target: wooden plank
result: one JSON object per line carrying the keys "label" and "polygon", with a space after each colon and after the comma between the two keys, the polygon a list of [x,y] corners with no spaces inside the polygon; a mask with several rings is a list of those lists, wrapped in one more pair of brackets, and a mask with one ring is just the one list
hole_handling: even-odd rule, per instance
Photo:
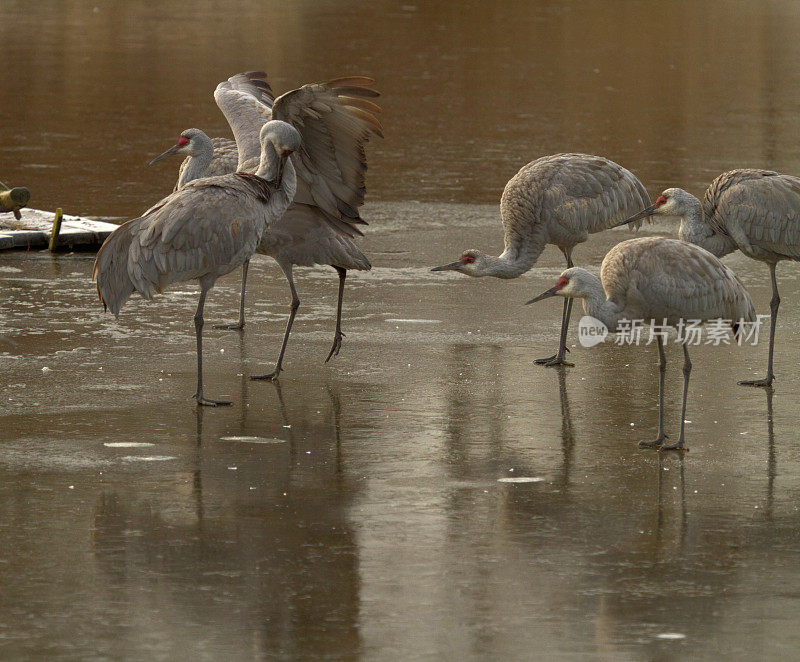
{"label": "wooden plank", "polygon": [[[55,214],[47,211],[25,208],[20,211],[22,219],[16,220],[10,214],[0,216],[0,250],[16,249],[39,248],[48,246]],[[72,247],[77,246],[86,248],[99,247],[108,235],[119,226],[115,224],[64,214],[59,237],[59,247]]]}

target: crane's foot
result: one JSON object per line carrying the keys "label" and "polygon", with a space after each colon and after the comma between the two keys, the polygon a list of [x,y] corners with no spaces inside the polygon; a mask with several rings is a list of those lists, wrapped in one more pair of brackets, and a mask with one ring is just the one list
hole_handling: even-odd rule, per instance
{"label": "crane's foot", "polygon": [[334,356],[338,356],[341,347],[342,339],[345,335],[345,334],[339,331],[335,335],[334,341],[331,349],[325,361],[327,363]]}
{"label": "crane's foot", "polygon": [[574,364],[566,361],[564,357],[560,357],[557,355],[553,355],[555,356],[542,358],[534,360],[534,364],[541,365],[548,367],[561,366],[574,367]]}
{"label": "crane's foot", "polygon": [[263,375],[256,375],[250,376],[250,380],[256,380],[273,381],[277,379],[281,371],[280,369],[277,369],[271,373]]}
{"label": "crane's foot", "polygon": [[659,452],[674,451],[684,452],[688,452],[690,450],[684,446],[684,441],[681,437],[676,443],[672,444],[663,444],[658,448]]}
{"label": "crane's foot", "polygon": [[664,434],[659,436],[659,437],[652,441],[638,441],[638,448],[661,448],[664,442],[668,437],[668,435]]}
{"label": "crane's foot", "polygon": [[771,387],[775,377],[767,377],[767,378],[755,380],[742,380],[738,381],[739,386],[740,385],[758,387]]}
{"label": "crane's foot", "polygon": [[198,393],[193,396],[196,400],[198,406],[227,406],[232,404],[232,401],[220,400],[215,400],[204,397],[201,393]]}
{"label": "crane's foot", "polygon": [[567,366],[572,367],[575,365],[565,360],[565,354],[571,351],[564,345],[563,350],[549,357],[540,358],[534,360],[534,363],[538,365],[551,366]]}
{"label": "crane's foot", "polygon": [[244,329],[244,323],[237,323],[235,324],[221,324],[212,326],[214,329],[229,330],[238,330],[240,331]]}

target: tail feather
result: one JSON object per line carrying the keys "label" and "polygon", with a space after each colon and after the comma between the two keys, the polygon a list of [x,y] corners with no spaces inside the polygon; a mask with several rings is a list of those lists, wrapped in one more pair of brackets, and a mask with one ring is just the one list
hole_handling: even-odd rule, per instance
{"label": "tail feather", "polygon": [[372,265],[366,255],[354,244],[351,242],[349,253],[353,264],[355,265],[349,268],[360,270],[371,270]]}
{"label": "tail feather", "polygon": [[97,254],[92,277],[97,283],[97,289],[100,301],[104,304],[104,310],[109,310],[117,317],[123,305],[135,290],[134,284],[128,272],[128,257],[134,233],[142,219],[134,219],[123,224],[108,237]]}

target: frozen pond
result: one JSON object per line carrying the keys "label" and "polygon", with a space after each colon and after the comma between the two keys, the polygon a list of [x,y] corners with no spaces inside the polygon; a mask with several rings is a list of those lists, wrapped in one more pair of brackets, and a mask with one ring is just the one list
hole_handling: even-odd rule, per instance
{"label": "frozen pond", "polygon": [[[670,184],[696,192],[724,169],[751,164],[800,174],[797,139],[800,80],[800,11],[793,3],[621,3],[617,5],[553,2],[441,7],[395,3],[299,2],[286,14],[270,3],[198,2],[190,6],[169,0],[146,12],[138,3],[9,2],[15,28],[0,41],[5,89],[27,80],[1,107],[3,182],[31,187],[32,205],[91,215],[129,218],[171,189],[178,166],[145,167],[189,125],[228,134],[210,95],[217,81],[245,68],[264,67],[278,91],[303,81],[362,71],[379,79],[387,138],[372,148],[364,246],[375,268],[348,276],[341,354],[324,365],[333,336],[337,278],[332,268],[299,269],[296,277],[301,303],[279,385],[246,378],[273,368],[291,298],[279,268],[265,257],[253,260],[248,291],[248,326],[243,334],[211,328],[237,316],[239,273],[221,279],[205,304],[206,394],[233,400],[231,408],[195,407],[194,283],[183,284],[149,304],[134,296],[117,321],[101,310],[90,278],[93,254],[4,253],[0,258],[0,656],[4,659],[290,660],[791,659],[800,647],[800,446],[797,442],[800,344],[800,291],[795,264],[779,266],[782,301],[776,347],[774,395],[737,386],[735,380],[764,374],[767,346],[695,348],[684,458],[637,449],[636,440],[653,438],[657,423],[658,367],[655,347],[576,346],[575,323],[569,336],[574,369],[544,369],[531,361],[555,351],[562,302],[521,305],[556,282],[564,257],[549,247],[534,270],[517,280],[473,279],[428,271],[468,248],[501,249],[498,194],[519,165],[557,150],[601,153],[636,171],[653,195]],[[737,253],[724,259],[748,285],[760,313],[769,312],[768,269]],[[681,351],[668,344],[666,432],[676,433],[681,398]],[[575,263],[596,269],[608,248],[631,234],[620,229],[596,235],[575,251]],[[675,225],[661,224],[645,231],[666,234]],[[232,20],[243,5],[252,18]]]}
{"label": "frozen pond", "polygon": [[[208,330],[208,392],[234,400],[233,407],[199,411],[194,404],[193,295],[189,286],[148,305],[134,298],[117,323],[98,308],[89,279],[91,256],[7,255],[3,264],[21,271],[0,272],[2,333],[10,341],[2,355],[0,494],[6,607],[0,613],[7,650],[86,656],[159,650],[172,659],[191,649],[214,659],[231,651],[321,658],[332,647],[349,656],[425,659],[460,649],[467,658],[523,659],[527,650],[651,657],[695,651],[712,656],[798,643],[794,628],[798,613],[800,453],[795,437],[797,306],[785,306],[776,365],[780,381],[770,404],[762,391],[737,387],[735,379],[763,369],[766,348],[696,348],[686,432],[690,451],[684,459],[636,449],[636,440],[653,436],[657,420],[657,358],[654,348],[572,347],[576,367],[562,371],[532,366],[532,359],[555,346],[560,306],[524,307],[522,301],[549,286],[561,255],[548,251],[542,268],[515,282],[476,281],[427,272],[434,247],[447,242],[445,229],[425,228],[430,216],[459,219],[484,210],[487,223],[463,230],[468,245],[491,242],[496,229],[492,209],[374,203],[368,210],[376,225],[366,244],[380,268],[353,276],[346,304],[345,342],[340,356],[323,366],[332,337],[336,279],[332,269],[302,270],[298,279],[302,304],[279,386],[245,379],[275,361],[288,301],[279,270],[265,259],[253,263],[249,328],[243,333]],[[239,277],[224,278],[208,300],[206,320],[234,318]],[[667,426],[674,432],[680,405],[680,351],[668,346]],[[626,231],[601,235],[579,254],[593,262]],[[760,283],[761,266],[736,256],[730,260],[749,282]],[[418,258],[389,252],[401,236],[413,236]],[[753,287],[760,307],[767,308],[767,283]],[[441,321],[436,325],[402,324],[419,315]],[[404,233],[390,231],[393,218],[402,220]]]}

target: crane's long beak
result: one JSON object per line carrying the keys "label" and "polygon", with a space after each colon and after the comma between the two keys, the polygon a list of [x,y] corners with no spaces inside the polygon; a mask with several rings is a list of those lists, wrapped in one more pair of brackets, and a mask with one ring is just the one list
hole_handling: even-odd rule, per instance
{"label": "crane's long beak", "polygon": [[275,179],[273,180],[276,185],[280,185],[283,172],[289,155],[285,153],[281,155],[278,161],[277,172]]}
{"label": "crane's long beak", "polygon": [[447,264],[435,267],[430,270],[433,272],[453,270],[457,270],[461,265],[460,260]]}
{"label": "crane's long beak", "polygon": [[652,215],[657,206],[655,203],[640,212],[632,216],[618,224],[612,227],[618,227],[643,219]]}
{"label": "crane's long beak", "polygon": [[537,302],[550,297],[556,296],[560,288],[556,285],[530,300],[524,304],[527,305]]}
{"label": "crane's long beak", "polygon": [[148,165],[152,165],[157,162],[166,157],[176,154],[181,147],[176,144],[157,157],[150,161]]}

